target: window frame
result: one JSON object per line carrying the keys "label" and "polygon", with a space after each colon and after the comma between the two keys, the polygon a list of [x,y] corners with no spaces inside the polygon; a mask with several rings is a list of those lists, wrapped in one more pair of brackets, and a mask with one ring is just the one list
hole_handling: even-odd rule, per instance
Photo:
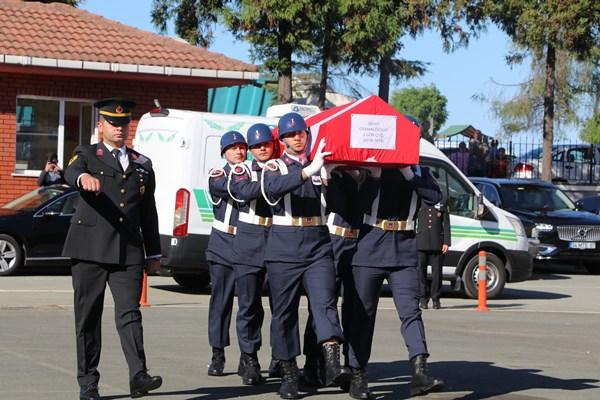
{"label": "window frame", "polygon": [[[57,137],[57,146],[56,153],[58,157],[59,164],[64,170],[65,166],[64,141],[65,115],[67,102],[82,103],[88,104],[92,106],[91,130],[92,134],[90,138],[90,144],[96,143],[98,135],[96,124],[98,120],[98,114],[97,110],[92,104],[97,100],[89,99],[63,97],[28,95],[24,95],[18,94],[15,99],[15,119],[19,99],[25,99],[47,101],[55,101],[59,102],[59,115]],[[16,170],[16,153],[12,154],[15,159],[13,163],[11,176],[18,177],[38,177],[42,170]],[[16,123],[15,125],[15,144],[17,138]],[[79,144],[82,142],[82,135],[80,130]]]}

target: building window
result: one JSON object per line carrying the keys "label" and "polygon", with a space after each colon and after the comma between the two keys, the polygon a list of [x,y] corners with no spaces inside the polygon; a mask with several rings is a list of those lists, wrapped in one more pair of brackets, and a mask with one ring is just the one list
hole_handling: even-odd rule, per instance
{"label": "building window", "polygon": [[27,175],[37,175],[44,167],[49,155],[53,153],[57,154],[60,165],[64,167],[64,161],[69,159],[76,146],[80,144],[88,144],[93,140],[95,116],[91,102],[72,100],[31,97],[18,97],[16,111],[16,154],[15,173]]}

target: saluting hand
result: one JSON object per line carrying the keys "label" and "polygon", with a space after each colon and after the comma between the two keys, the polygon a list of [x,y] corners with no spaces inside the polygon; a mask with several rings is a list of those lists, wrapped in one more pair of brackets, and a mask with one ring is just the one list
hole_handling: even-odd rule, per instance
{"label": "saluting hand", "polygon": [[81,176],[80,181],[79,183],[81,188],[86,191],[89,191],[97,193],[100,192],[100,180],[88,174],[85,174]]}

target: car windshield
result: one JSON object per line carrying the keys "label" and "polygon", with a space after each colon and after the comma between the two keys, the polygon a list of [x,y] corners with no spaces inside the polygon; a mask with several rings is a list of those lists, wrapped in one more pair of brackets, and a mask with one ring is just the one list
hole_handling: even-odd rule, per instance
{"label": "car windshield", "polygon": [[504,207],[506,209],[534,211],[574,210],[577,206],[558,188],[530,185],[502,185],[501,189]]}
{"label": "car windshield", "polygon": [[32,191],[2,206],[3,209],[22,210],[32,210],[37,208],[51,199],[59,195],[64,193],[64,189],[55,187],[43,187]]}

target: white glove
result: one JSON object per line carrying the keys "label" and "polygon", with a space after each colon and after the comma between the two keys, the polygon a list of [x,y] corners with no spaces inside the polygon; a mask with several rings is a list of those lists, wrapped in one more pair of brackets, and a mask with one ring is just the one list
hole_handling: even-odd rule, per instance
{"label": "white glove", "polygon": [[314,158],[311,163],[302,170],[305,176],[309,177],[315,175],[319,173],[324,164],[324,157],[331,155],[331,152],[324,152],[323,150],[326,144],[323,138],[319,143]]}
{"label": "white glove", "polygon": [[413,179],[415,175],[410,166],[405,166],[407,167],[400,168],[400,171],[406,180],[409,181]]}
{"label": "white glove", "polygon": [[377,167],[365,167],[362,169],[364,169],[370,174],[372,178],[377,179],[379,179],[381,176],[381,168]]}
{"label": "white glove", "polygon": [[331,172],[341,164],[325,164],[321,169],[321,178],[324,179],[331,179]]}

